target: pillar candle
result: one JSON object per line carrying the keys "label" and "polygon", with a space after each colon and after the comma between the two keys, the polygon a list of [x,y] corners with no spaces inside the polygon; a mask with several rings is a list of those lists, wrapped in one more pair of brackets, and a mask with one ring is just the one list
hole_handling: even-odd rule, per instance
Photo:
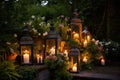
{"label": "pillar candle", "polygon": [[23,62],[25,63],[29,63],[29,56],[30,58],[29,54],[25,53],[23,56]]}

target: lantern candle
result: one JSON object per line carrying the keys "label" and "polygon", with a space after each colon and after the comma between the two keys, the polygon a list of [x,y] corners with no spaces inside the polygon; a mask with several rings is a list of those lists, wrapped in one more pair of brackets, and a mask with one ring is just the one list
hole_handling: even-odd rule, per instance
{"label": "lantern candle", "polygon": [[51,55],[52,54],[55,54],[55,48],[52,47],[50,50]]}
{"label": "lantern candle", "polygon": [[72,68],[73,73],[74,72],[77,72],[77,63],[75,63]]}
{"label": "lantern candle", "polygon": [[79,34],[77,33],[74,34],[74,39],[79,39]]}
{"label": "lantern candle", "polygon": [[28,53],[29,52],[25,50],[25,54],[23,56],[23,62],[25,63],[29,63],[29,57],[30,57]]}
{"label": "lantern candle", "polygon": [[87,39],[89,43],[90,40],[90,36],[88,34]]}
{"label": "lantern candle", "polygon": [[83,59],[83,62],[87,63],[87,58],[85,56]]}
{"label": "lantern candle", "polygon": [[68,53],[66,49],[64,52],[66,56],[67,57],[68,57]]}
{"label": "lantern candle", "polygon": [[40,61],[40,56],[41,55],[37,54],[37,63],[41,62]]}
{"label": "lantern candle", "polygon": [[101,60],[101,65],[105,65],[105,59],[103,57]]}
{"label": "lantern candle", "polygon": [[87,45],[87,40],[85,40],[83,46],[86,47]]}

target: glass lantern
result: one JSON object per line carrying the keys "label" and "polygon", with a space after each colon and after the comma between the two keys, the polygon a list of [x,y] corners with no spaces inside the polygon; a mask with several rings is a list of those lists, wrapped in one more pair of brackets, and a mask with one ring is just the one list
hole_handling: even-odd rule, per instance
{"label": "glass lantern", "polygon": [[69,71],[73,73],[79,73],[80,69],[80,53],[79,49],[75,48],[72,48],[69,53]]}
{"label": "glass lantern", "polygon": [[74,15],[72,19],[71,20],[70,27],[71,25],[72,34],[72,38],[76,41],[80,43],[82,40],[82,23],[80,19],[78,17],[79,14],[78,14],[77,10],[74,10],[73,16]]}
{"label": "glass lantern", "polygon": [[84,27],[86,28],[82,31],[83,43],[83,47],[86,47],[88,43],[89,43],[91,39],[91,35],[89,31],[88,32],[87,27]]}
{"label": "glass lantern", "polygon": [[47,36],[45,38],[45,47],[44,54],[45,52],[45,57],[49,54],[57,54],[57,50],[60,50],[60,46],[61,38],[58,33],[54,30],[53,24],[51,23],[50,31],[49,31]]}
{"label": "glass lantern", "polygon": [[20,40],[20,49],[21,59],[21,63],[22,65],[27,64],[33,64],[34,60],[33,49],[33,41],[32,37],[30,37],[28,33],[29,31],[28,32],[28,28],[26,25],[25,28],[23,30],[23,35]]}

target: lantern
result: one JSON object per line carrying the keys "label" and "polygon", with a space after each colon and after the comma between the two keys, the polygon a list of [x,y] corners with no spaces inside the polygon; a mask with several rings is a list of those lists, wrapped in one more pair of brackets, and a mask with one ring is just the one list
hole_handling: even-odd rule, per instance
{"label": "lantern", "polygon": [[78,13],[76,9],[73,14],[74,16],[71,20],[70,27],[71,25],[72,34],[72,38],[76,40],[77,42],[81,42],[82,38],[82,25],[81,21],[78,17]]}
{"label": "lantern", "polygon": [[20,40],[20,48],[21,60],[21,64],[33,64],[34,60],[33,49],[33,41],[32,37],[30,37],[28,33],[29,31],[27,26],[25,26],[23,30],[23,35]]}
{"label": "lantern", "polygon": [[69,71],[74,73],[78,73],[80,69],[79,70],[80,66],[80,53],[79,49],[75,48],[72,48],[69,53]]}
{"label": "lantern", "polygon": [[83,38],[84,42],[86,40],[88,42],[90,42],[91,38],[91,35],[86,26],[82,33]]}
{"label": "lantern", "polygon": [[56,32],[53,26],[53,23],[51,23],[50,31],[49,31],[47,36],[45,38],[45,49],[44,54],[45,52],[45,58],[49,53],[52,54],[57,54],[57,50],[61,49],[60,48],[60,40],[61,42],[59,34]]}

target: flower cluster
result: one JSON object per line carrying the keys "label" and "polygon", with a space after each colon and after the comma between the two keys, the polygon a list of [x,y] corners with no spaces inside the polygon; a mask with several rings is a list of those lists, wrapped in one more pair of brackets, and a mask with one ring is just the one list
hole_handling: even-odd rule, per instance
{"label": "flower cluster", "polygon": [[51,54],[47,56],[45,60],[45,64],[47,65],[49,69],[56,69],[67,66],[67,59],[64,53],[59,53],[57,54]]}
{"label": "flower cluster", "polygon": [[69,71],[68,73],[67,67],[68,69],[67,65],[68,67],[68,61],[66,55],[63,53],[58,53],[56,54],[51,54],[47,56],[45,60],[45,64],[47,65],[50,72],[50,74],[51,80],[72,80],[72,76],[71,75]]}

